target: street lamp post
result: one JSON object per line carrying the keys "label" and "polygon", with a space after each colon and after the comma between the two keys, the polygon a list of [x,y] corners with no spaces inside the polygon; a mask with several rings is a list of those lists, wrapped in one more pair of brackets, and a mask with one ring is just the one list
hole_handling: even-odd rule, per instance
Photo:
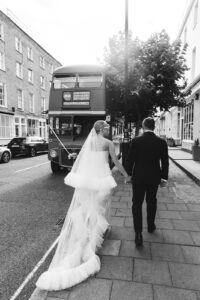
{"label": "street lamp post", "polygon": [[126,169],[128,165],[128,160],[129,144],[129,140],[128,121],[128,115],[127,111],[128,107],[128,0],[125,0],[125,89],[124,98],[125,114],[124,133],[124,137],[122,145],[122,163],[125,168]]}

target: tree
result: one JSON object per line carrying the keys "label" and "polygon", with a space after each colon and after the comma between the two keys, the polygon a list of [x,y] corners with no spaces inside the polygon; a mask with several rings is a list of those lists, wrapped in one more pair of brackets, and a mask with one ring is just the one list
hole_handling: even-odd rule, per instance
{"label": "tree", "polygon": [[[124,33],[120,32],[118,36],[112,37],[109,42],[109,47],[105,52],[104,60],[107,67],[107,85],[110,91],[109,95],[111,100],[111,104],[113,103],[114,110],[119,107],[127,117],[136,123],[136,134],[138,134],[141,122],[146,116],[154,116],[158,110],[165,111],[174,106],[184,106],[186,97],[190,92],[184,93],[187,83],[185,77],[185,73],[188,69],[186,65],[184,56],[186,51],[186,45],[182,50],[181,41],[176,41],[171,44],[167,34],[164,30],[159,33],[155,33],[145,42],[138,39],[133,40],[129,34],[129,49],[128,54],[129,76],[128,83],[129,91],[128,102],[126,106],[124,104],[124,92],[125,88],[124,77]],[[112,104],[111,109],[112,112]]]}

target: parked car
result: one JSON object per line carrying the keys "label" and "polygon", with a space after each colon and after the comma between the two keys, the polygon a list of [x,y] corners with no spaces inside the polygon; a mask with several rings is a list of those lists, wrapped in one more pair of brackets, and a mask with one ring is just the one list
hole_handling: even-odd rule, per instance
{"label": "parked car", "polygon": [[31,136],[27,137],[18,137],[14,138],[8,143],[8,147],[11,151],[12,155],[12,157],[14,157],[18,155],[25,155],[33,157],[39,152],[48,152],[48,144],[46,140],[40,137],[34,136]]}
{"label": "parked car", "polygon": [[0,161],[4,163],[8,163],[10,160],[11,156],[11,152],[8,148],[4,146],[0,146]]}

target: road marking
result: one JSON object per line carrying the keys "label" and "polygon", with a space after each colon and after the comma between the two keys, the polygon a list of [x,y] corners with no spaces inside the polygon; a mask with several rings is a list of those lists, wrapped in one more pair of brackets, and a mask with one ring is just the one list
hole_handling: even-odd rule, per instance
{"label": "road marking", "polygon": [[43,264],[47,257],[51,252],[54,248],[58,242],[59,237],[57,237],[57,238],[47,251],[42,258],[37,264],[34,268],[28,275],[23,282],[15,292],[11,298],[9,299],[11,300],[15,300],[19,295],[22,291],[26,285],[31,279],[40,267]]}
{"label": "road marking", "polygon": [[28,170],[34,168],[38,167],[45,164],[49,163],[50,162],[46,162],[41,164],[40,164],[30,167],[19,170],[15,171],[15,173],[17,173]]}

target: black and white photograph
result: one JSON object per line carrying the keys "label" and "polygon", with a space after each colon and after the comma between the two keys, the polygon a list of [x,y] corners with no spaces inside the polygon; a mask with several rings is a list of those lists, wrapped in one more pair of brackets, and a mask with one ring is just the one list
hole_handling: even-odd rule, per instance
{"label": "black and white photograph", "polygon": [[199,0],[6,0],[0,0],[0,300],[200,300],[200,4]]}

